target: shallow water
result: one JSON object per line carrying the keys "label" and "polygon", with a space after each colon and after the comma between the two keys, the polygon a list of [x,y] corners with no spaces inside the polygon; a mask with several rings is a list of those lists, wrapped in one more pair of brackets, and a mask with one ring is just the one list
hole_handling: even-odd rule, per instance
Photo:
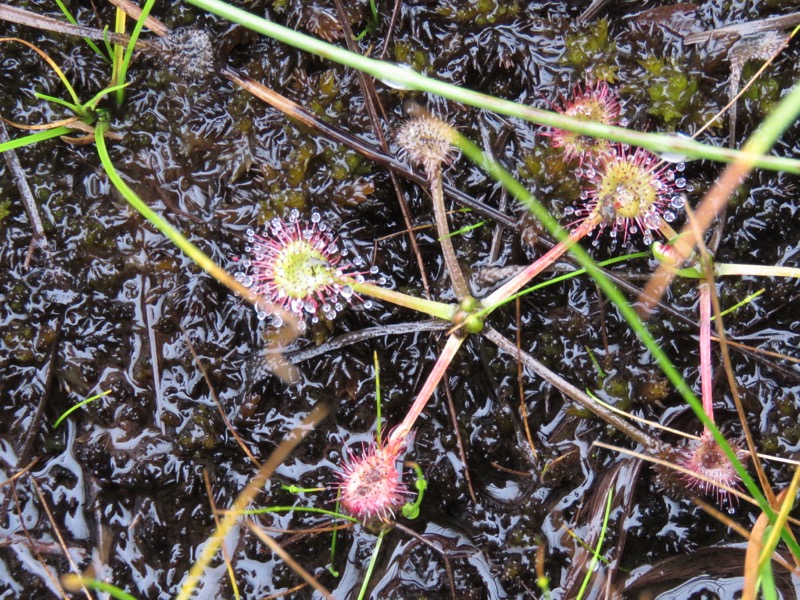
{"label": "shallow water", "polygon": [[[49,575],[70,572],[44,506],[48,507],[75,564],[143,599],[172,597],[215,525],[203,473],[209,478],[215,506],[227,507],[256,471],[223,422],[198,362],[206,369],[222,411],[249,449],[262,462],[315,405],[326,404],[331,414],[278,469],[257,500],[259,506],[334,507],[337,464],[375,437],[374,352],[380,361],[383,416],[388,427],[399,423],[445,342],[437,332],[380,336],[301,361],[299,381],[287,385],[261,367],[268,328],[244,302],[205,274],[129,207],[108,182],[93,147],[48,141],[17,151],[44,223],[51,252],[37,250],[25,268],[32,232],[8,168],[0,165],[0,204],[10,212],[0,222],[0,386],[5,410],[0,426],[0,480],[38,459],[29,474],[3,490],[0,598],[50,597],[56,588]],[[609,485],[617,494],[603,548],[610,565],[599,568],[585,598],[602,598],[607,585],[622,598],[735,598],[741,592],[743,553],[739,536],[663,486],[650,466],[590,445],[596,440],[632,448],[633,443],[525,370],[520,384],[516,361],[479,336],[469,338],[447,374],[466,459],[464,464],[442,386],[420,420],[408,459],[418,462],[429,483],[418,520],[397,519],[424,539],[396,527],[385,537],[370,584],[373,598],[451,598],[445,561],[449,561],[458,598],[537,597],[537,551],[554,598],[575,598],[590,557],[571,535],[596,544]],[[419,295],[424,285],[404,231],[406,227],[387,170],[296,123],[215,75],[188,83],[155,59],[140,56],[122,109],[107,103],[119,141],[109,140],[112,161],[140,196],[222,266],[234,272],[244,251],[246,230],[295,209],[319,212],[352,254],[375,266],[393,287]],[[387,57],[443,80],[544,108],[557,105],[587,76],[614,78],[628,125],[643,130],[691,133],[724,104],[729,74],[725,44],[685,48],[677,33],[790,12],[798,3],[700,2],[688,24],[680,11],[653,13],[657,2],[622,2],[603,12],[606,21],[579,25],[580,7],[568,2],[402,3]],[[529,294],[520,303],[521,346],[570,382],[640,416],[698,433],[699,423],[621,318],[589,278],[579,277]],[[217,56],[340,128],[375,142],[357,76],[347,69],[254,35],[186,7],[174,6],[154,13],[172,28],[190,25],[212,32]],[[377,83],[390,131],[404,120],[403,103],[410,98],[456,123],[462,133],[490,149],[557,215],[579,200],[580,184],[538,127]],[[720,261],[800,266],[797,176],[760,171],[748,178],[729,205],[717,256]],[[733,366],[757,445],[767,452],[798,459],[800,369],[788,360],[734,349]],[[721,279],[717,288],[724,308],[763,288],[765,293],[724,319],[731,340],[800,359],[800,288],[795,281],[749,277]],[[330,534],[276,534],[286,550],[340,598],[357,596],[375,541],[374,532],[358,527],[340,533],[331,576]],[[0,116],[30,125],[64,118],[65,110],[34,98],[33,91],[66,97],[58,80],[29,49],[10,43],[0,46]],[[699,393],[695,283],[677,280],[650,328],[690,385]],[[256,598],[295,588],[302,580],[243,528],[227,543],[243,597]],[[0,34],[19,36],[42,47],[61,65],[84,101],[107,84],[108,68],[79,40],[1,24]],[[489,259],[495,229],[490,223],[454,238],[462,266],[523,265],[545,250],[530,223],[502,234],[497,260]],[[311,348],[349,332],[421,320],[414,312],[375,302],[372,308],[356,303],[333,322],[317,323],[291,344],[290,351]],[[766,73],[757,93],[739,102],[738,137],[743,140],[800,75],[795,41]],[[343,45],[328,3],[247,3],[247,10]],[[445,171],[445,181],[492,207],[501,206],[503,193],[485,173],[461,158]],[[452,301],[434,232],[423,228],[417,237],[434,298]],[[734,438],[742,434],[722,369],[716,366],[717,422]],[[693,206],[723,167],[696,160],[686,165]],[[296,513],[262,518],[264,525],[294,531],[330,524],[329,519]],[[432,222],[428,196],[417,185],[401,181],[416,226]],[[203,597],[233,597],[223,562],[218,560],[203,578]],[[379,25],[359,42],[362,53],[384,47],[392,6],[381,6]],[[614,274],[639,286],[656,265],[641,259],[614,266]],[[491,316],[491,325],[513,340],[518,327],[513,306]],[[70,405],[107,389],[112,393],[78,410],[56,429],[51,425]],[[787,486],[793,470],[776,462],[765,467],[776,490]],[[777,142],[776,154],[799,156],[797,125]],[[759,512],[739,503],[729,516],[750,531]],[[777,583],[786,598],[796,597],[797,582],[776,566]],[[727,122],[701,135],[703,142],[727,145]],[[519,407],[522,392],[537,455],[529,449]],[[365,28],[367,8],[361,5],[349,15],[356,32]],[[620,254],[605,240],[591,251],[598,260]],[[478,222],[476,214],[453,214],[452,230]],[[329,489],[295,495],[280,487],[285,483]],[[75,12],[82,23],[95,24],[88,2]],[[47,3],[28,2],[26,8],[57,17]],[[505,213],[520,221],[525,211],[510,201]],[[102,23],[113,23],[113,11],[101,8]]]}

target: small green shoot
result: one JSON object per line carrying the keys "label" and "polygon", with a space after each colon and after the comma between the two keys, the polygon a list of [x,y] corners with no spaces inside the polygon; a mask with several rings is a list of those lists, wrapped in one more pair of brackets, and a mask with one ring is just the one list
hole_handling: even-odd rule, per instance
{"label": "small green shoot", "polygon": [[25,40],[17,38],[2,37],[4,38],[0,38],[0,42],[8,42],[12,41],[22,43],[39,54],[42,59],[46,61],[62,82],[73,101],[76,106],[80,104],[77,94],[63,72],[53,60],[43,51],[33,44]]}
{"label": "small green shoot", "polygon": [[103,397],[111,393],[111,390],[107,390],[92,397],[82,400],[65,411],[56,421],[53,425],[53,429],[57,428],[63,420],[64,420],[72,413],[78,409],[91,402],[98,399]]}
{"label": "small green shoot", "polygon": [[19,138],[12,139],[7,142],[0,144],[0,153],[34,144],[50,139],[74,133],[74,129],[64,126],[53,128],[42,131]]}
{"label": "small green shoot", "polygon": [[[488,222],[486,220],[482,220],[477,223],[463,227],[458,230],[449,233],[447,237],[453,237],[457,235],[460,235],[481,227]],[[438,241],[442,241],[443,238],[438,238],[437,242]]]}
{"label": "small green shoot", "polygon": [[[155,4],[155,0],[147,0],[144,5],[141,13],[135,25],[123,57],[122,57],[118,67],[116,82],[120,83],[125,81],[130,62],[138,39],[145,22]],[[122,89],[117,89],[116,96],[117,106],[121,105],[124,99],[124,94]],[[117,31],[124,34],[124,15],[121,20],[122,22],[122,31]]]}
{"label": "small green shoot", "polygon": [[117,600],[137,600],[136,597],[111,584],[91,578],[70,573],[62,576],[62,583],[67,590],[71,592],[80,592],[82,587],[84,587],[98,591],[107,593]]}
{"label": "small green shoot", "polygon": [[601,367],[599,363],[592,350],[588,346],[584,346],[596,372],[597,372],[598,376],[601,381],[605,379],[607,375]]}
{"label": "small green shoot", "polygon": [[[765,292],[764,287],[758,291],[748,296],[744,299],[733,306],[725,310],[720,313],[720,317],[724,317],[728,314],[749,303],[759,296]],[[712,315],[710,318],[712,322],[716,319],[716,315]]]}
{"label": "small green shoot", "polygon": [[577,600],[581,600],[588,586],[592,574],[596,568],[598,562],[601,558],[600,553],[604,539],[606,534],[609,517],[611,510],[613,495],[613,489],[608,489],[607,499],[603,521],[598,541],[593,553],[593,556],[588,568],[577,598]]}
{"label": "small green shoot", "polygon": [[327,488],[303,488],[295,485],[291,485],[281,484],[280,488],[290,493],[297,495],[303,493],[311,493],[316,492],[323,491]]}
{"label": "small green shoot", "polygon": [[418,493],[414,502],[406,503],[401,510],[402,514],[406,519],[413,520],[418,518],[423,497],[428,485],[428,483],[419,464],[412,461],[407,461],[405,466],[410,466],[415,472],[415,487]]}
{"label": "small green shoot", "polygon": [[370,21],[367,25],[357,36],[353,36],[355,41],[359,41],[365,37],[369,33],[376,29],[379,23],[379,16],[375,0],[369,0],[370,11],[371,13],[371,17]]}
{"label": "small green shoot", "polygon": [[[340,573],[334,568],[334,566],[336,555],[336,549],[338,529],[334,529],[332,532],[331,546],[330,551],[330,563],[326,569],[336,578],[340,577]],[[339,494],[337,491],[337,497],[335,507],[335,512],[340,514],[340,501]]]}
{"label": "small green shoot", "polygon": [[[84,37],[83,39],[96,54],[106,63],[111,64],[111,61],[107,55],[103,53],[97,45],[89,37]],[[74,25],[78,25],[77,21],[61,0],[54,0],[59,7],[67,20]]]}
{"label": "small green shoot", "polygon": [[382,406],[380,379],[380,369],[377,351],[374,351],[374,358],[375,379],[376,393],[376,439],[378,444],[380,445],[382,432]]}

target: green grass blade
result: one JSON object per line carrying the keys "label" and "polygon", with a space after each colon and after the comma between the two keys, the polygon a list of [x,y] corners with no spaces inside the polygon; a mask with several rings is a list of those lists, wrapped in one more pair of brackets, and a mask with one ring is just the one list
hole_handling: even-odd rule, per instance
{"label": "green grass blade", "polygon": [[84,577],[71,573],[63,576],[62,581],[64,587],[73,592],[80,592],[81,586],[101,592],[107,593],[117,600],[137,600],[136,597],[111,584],[91,578]]}
{"label": "green grass blade", "polygon": [[43,100],[63,106],[67,108],[71,111],[83,117],[85,116],[82,105],[70,102],[66,100],[56,97],[37,92],[34,92],[34,96],[39,99]]}
{"label": "green grass blade", "polygon": [[363,600],[366,594],[369,583],[378,557],[382,542],[387,530],[383,528],[378,535],[375,546],[373,550],[368,568],[358,596],[358,600]]}
{"label": "green grass blade", "polygon": [[582,600],[584,594],[594,571],[600,559],[600,553],[607,529],[608,522],[612,504],[613,490],[609,488],[607,495],[607,499],[602,526],[597,544],[593,552],[593,555],[580,589],[576,600]]}
{"label": "green grass blade", "polygon": [[0,144],[0,153],[17,148],[23,147],[56,137],[73,133],[75,132],[67,127],[57,127],[25,136],[20,138],[12,139],[7,142]]}
{"label": "green grass blade", "polygon": [[[155,0],[147,0],[144,5],[141,13],[136,22],[119,69],[117,83],[124,83],[127,75],[127,71],[138,39],[145,22],[155,4]],[[117,105],[121,105],[124,99],[124,89],[117,89],[116,94]]]}
{"label": "green grass blade", "polygon": [[469,105],[543,125],[576,132],[594,137],[612,140],[646,148],[657,153],[679,154],[691,158],[702,158],[723,162],[733,162],[739,160],[753,160],[755,165],[762,168],[800,173],[800,160],[774,156],[765,156],[753,151],[748,153],[704,144],[691,139],[663,133],[645,133],[625,128],[584,121],[555,112],[543,110],[491,96],[427,77],[402,66],[373,59],[357,54],[279,25],[218,0],[186,0],[191,4],[281,42],[330,60],[363,71],[382,81],[410,89],[424,91]]}
{"label": "green grass blade", "polygon": [[108,123],[101,121],[95,129],[95,138],[98,154],[102,164],[110,180],[132,207],[136,210],[179,248],[201,268],[219,282],[251,302],[263,306],[264,300],[252,291],[241,284],[229,273],[221,267],[187,239],[175,228],[143,202],[129,186],[121,178],[110,159],[105,143],[104,134],[108,129]]}

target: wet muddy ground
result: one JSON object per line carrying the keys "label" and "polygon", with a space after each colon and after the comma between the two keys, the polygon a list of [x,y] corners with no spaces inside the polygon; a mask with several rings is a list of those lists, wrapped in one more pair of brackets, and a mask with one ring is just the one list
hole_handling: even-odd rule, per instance
{"label": "wet muddy ground", "polygon": [[[57,598],[53,577],[70,571],[56,529],[76,566],[143,598],[171,598],[215,526],[204,473],[217,507],[227,507],[256,471],[221,419],[211,388],[229,422],[258,459],[264,460],[315,405],[326,404],[331,414],[280,467],[257,499],[258,506],[334,507],[337,464],[375,436],[374,352],[380,361],[383,414],[389,427],[401,420],[444,343],[441,332],[379,336],[301,360],[299,380],[288,385],[260,366],[271,328],[244,302],[204,273],[125,203],[104,175],[94,146],[50,141],[17,150],[45,227],[50,250],[37,249],[25,267],[33,233],[8,168],[0,163],[0,468],[3,481],[36,460],[27,475],[1,489],[0,598]],[[423,416],[407,458],[418,462],[429,483],[420,516],[387,534],[370,583],[373,598],[539,598],[537,559],[555,598],[575,598],[590,557],[574,536],[595,545],[609,488],[615,491],[603,556],[586,598],[736,598],[740,590],[745,545],[739,536],[663,483],[648,464],[591,445],[596,439],[632,449],[635,444],[543,383],[488,341],[471,336],[446,376],[455,416],[442,385]],[[391,286],[421,296],[423,285],[388,170],[295,122],[214,74],[192,80],[151,56],[136,59],[123,107],[106,102],[118,140],[109,140],[112,161],[141,197],[223,267],[235,272],[248,230],[293,210],[319,212],[351,254],[378,268]],[[798,2],[705,1],[666,8],[660,2],[617,2],[586,24],[578,21],[584,2],[403,1],[391,30],[392,4],[381,4],[374,29],[364,2],[347,10],[362,53],[380,54],[442,80],[547,109],[587,77],[611,81],[620,95],[628,127],[692,134],[727,101],[729,43],[684,46],[681,34],[798,10]],[[615,310],[585,275],[538,291],[492,316],[491,324],[555,371],[577,386],[637,415],[697,434],[699,423]],[[723,308],[763,288],[765,293],[724,319],[730,338],[749,347],[732,352],[734,370],[758,448],[786,458],[800,458],[799,286],[795,281],[747,276],[717,282]],[[231,65],[348,132],[375,141],[356,73],[176,3],[153,11],[171,28],[200,27],[212,35],[216,60]],[[388,136],[404,120],[403,103],[411,98],[449,120],[503,162],[558,216],[579,200],[580,183],[539,127],[375,82]],[[758,170],[739,189],[728,208],[716,258],[728,262],[800,266],[798,177]],[[494,259],[492,221],[455,237],[460,262],[477,277],[486,267],[524,265],[546,249],[546,238],[486,174],[461,158],[445,171],[445,181],[520,223],[502,232]],[[341,532],[331,561],[331,534],[302,531],[331,524],[324,516],[295,513],[262,517],[286,550],[340,599],[357,596],[376,537],[360,526]],[[58,79],[33,52],[18,43],[0,45],[0,116],[18,123],[39,124],[64,118],[68,111],[33,97],[35,91],[65,97]],[[649,326],[690,385],[699,393],[696,285],[678,279]],[[243,597],[259,598],[293,589],[303,581],[246,529],[236,530],[227,545]],[[0,34],[34,41],[61,66],[85,102],[107,84],[109,69],[80,39],[0,23]],[[797,42],[793,42],[739,103],[737,137],[742,141],[800,77]],[[424,320],[411,311],[379,303],[355,304],[335,319],[314,324],[288,350],[311,349],[350,332]],[[332,3],[277,0],[241,3],[247,11],[344,45]],[[433,229],[416,232],[433,298],[453,300]],[[716,368],[717,421],[732,438],[742,434],[721,368]],[[694,205],[723,167],[694,160],[685,165]],[[416,226],[433,220],[425,190],[403,179],[400,183]],[[202,598],[234,597],[220,558],[202,579]],[[640,287],[656,263],[640,258],[612,267],[618,277]],[[81,24],[113,24],[112,8],[85,2],[71,4]],[[800,128],[795,124],[776,144],[776,155],[800,156]],[[786,486],[793,468],[770,461],[764,467],[776,490]],[[749,531],[759,512],[742,502],[726,512]],[[54,429],[55,420],[72,404],[108,389],[110,394],[83,407]],[[796,598],[798,579],[775,567],[783,598]],[[727,120],[698,139],[727,146]],[[477,213],[458,212],[451,217],[454,230],[483,220]],[[590,250],[598,260],[622,253],[605,240]],[[40,14],[59,16],[49,2],[19,2]],[[536,452],[531,452],[519,409],[522,394]],[[328,488],[294,495],[281,484]],[[462,458],[452,420],[457,421],[466,460]],[[745,81],[760,64],[745,65]],[[312,597],[307,588],[289,596]]]}

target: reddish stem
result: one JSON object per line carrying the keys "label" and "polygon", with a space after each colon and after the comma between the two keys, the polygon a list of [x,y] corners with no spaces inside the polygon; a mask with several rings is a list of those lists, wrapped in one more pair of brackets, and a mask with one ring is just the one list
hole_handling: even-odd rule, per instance
{"label": "reddish stem", "polygon": [[427,404],[435,389],[465,338],[454,335],[450,335],[432,370],[414,402],[400,425],[393,430],[389,437],[389,442],[406,438],[411,431],[416,420]]}
{"label": "reddish stem", "polygon": [[554,246],[550,250],[487,297],[482,302],[483,306],[488,308],[497,306],[518,291],[543,270],[551,265],[573,245],[588,234],[603,220],[598,211],[588,217],[564,239]]}
{"label": "reddish stem", "polygon": [[[714,422],[712,388],[711,340],[711,291],[708,283],[703,283],[699,285],[700,335],[700,366],[701,390],[703,410],[710,419]],[[704,426],[704,433],[709,434],[708,428]]]}

